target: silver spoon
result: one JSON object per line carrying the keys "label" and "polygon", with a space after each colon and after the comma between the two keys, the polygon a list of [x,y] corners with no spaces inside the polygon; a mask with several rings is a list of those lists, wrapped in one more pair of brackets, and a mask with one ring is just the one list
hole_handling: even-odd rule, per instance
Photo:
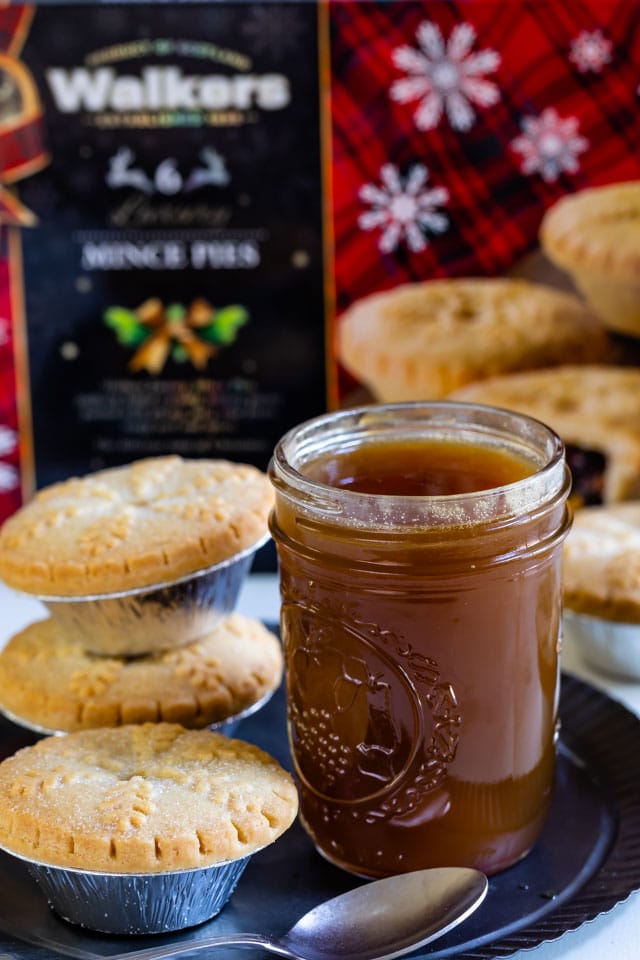
{"label": "silver spoon", "polygon": [[269,937],[254,933],[233,933],[112,955],[107,960],[164,960],[220,946],[252,946],[294,960],[390,960],[427,944],[448,932],[468,917],[484,900],[488,885],[485,875],[474,869],[453,867],[428,869],[399,875],[367,883],[319,905],[307,913],[286,933],[279,937]]}

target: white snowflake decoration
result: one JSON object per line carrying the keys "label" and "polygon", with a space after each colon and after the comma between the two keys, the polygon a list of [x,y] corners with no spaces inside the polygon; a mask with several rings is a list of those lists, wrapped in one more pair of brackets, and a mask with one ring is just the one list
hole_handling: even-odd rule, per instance
{"label": "white snowflake decoration", "polygon": [[401,103],[420,100],[414,116],[417,128],[422,131],[436,128],[444,113],[453,128],[462,131],[470,130],[476,120],[472,104],[485,108],[494,105],[500,98],[499,87],[482,76],[496,70],[500,63],[500,54],[490,49],[471,53],[476,37],[475,29],[468,23],[461,23],[454,27],[446,43],[438,26],[430,21],[423,21],[418,27],[416,34],[418,49],[406,45],[396,48],[392,54],[394,65],[408,75],[394,82],[390,90],[391,99]]}
{"label": "white snowflake decoration", "polygon": [[584,73],[590,72],[600,73],[603,67],[611,61],[613,45],[600,29],[592,31],[582,30],[571,42],[569,58],[579,72]]}
{"label": "white snowflake decoration", "polygon": [[17,443],[17,435],[15,431],[4,425],[0,425],[0,456],[5,456],[15,451]]}
{"label": "white snowflake decoration", "polygon": [[0,492],[9,492],[17,488],[19,483],[18,472],[13,466],[0,462]]}
{"label": "white snowflake decoration", "polygon": [[442,233],[448,228],[449,222],[447,216],[435,208],[448,202],[449,194],[445,187],[425,188],[429,175],[427,168],[421,164],[415,164],[404,179],[393,164],[387,163],[380,169],[380,186],[369,182],[359,189],[359,199],[370,205],[370,209],[362,213],[358,219],[359,227],[365,231],[380,230],[378,248],[383,253],[391,253],[403,240],[411,251],[419,252],[425,249],[429,241],[425,234],[426,230],[436,234]]}
{"label": "white snowflake decoration", "polygon": [[539,117],[526,117],[521,120],[522,133],[512,141],[511,148],[522,156],[520,168],[523,174],[540,174],[545,182],[555,182],[563,172],[574,173],[579,169],[578,156],[584,152],[589,146],[588,140],[579,134],[579,125],[578,118],[573,116],[562,119],[554,108],[546,108]]}

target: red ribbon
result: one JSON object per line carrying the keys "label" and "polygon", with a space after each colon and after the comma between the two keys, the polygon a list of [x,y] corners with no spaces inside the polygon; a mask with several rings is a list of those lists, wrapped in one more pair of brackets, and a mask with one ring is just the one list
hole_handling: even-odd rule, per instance
{"label": "red ribbon", "polygon": [[0,223],[16,226],[33,226],[37,221],[36,216],[22,204],[13,190],[7,186],[31,175],[44,167],[50,161],[44,146],[44,130],[42,109],[35,84],[30,73],[18,58],[33,16],[33,8],[29,6],[10,7],[0,6],[0,71],[11,78],[20,92],[22,110],[19,114],[0,123]]}

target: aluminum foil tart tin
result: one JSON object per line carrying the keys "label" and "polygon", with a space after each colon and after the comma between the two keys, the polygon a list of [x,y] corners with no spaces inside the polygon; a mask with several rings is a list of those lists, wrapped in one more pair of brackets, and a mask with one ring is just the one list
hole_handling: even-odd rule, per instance
{"label": "aluminum foil tart tin", "polygon": [[567,638],[571,638],[587,663],[608,674],[625,679],[640,680],[640,624],[620,623],[584,614],[579,614],[569,610],[564,611],[564,631]]}
{"label": "aluminum foil tart tin", "polygon": [[137,935],[173,932],[200,924],[215,917],[229,900],[251,856],[196,869],[160,873],[132,874],[93,872],[47,865],[33,861],[6,850],[8,854],[23,860],[52,908],[62,919],[92,931],[117,935]]}
{"label": "aluminum foil tart tin", "polygon": [[210,631],[220,618],[234,610],[238,595],[256,552],[270,537],[267,533],[263,538],[245,550],[219,563],[174,581],[116,593],[70,597],[38,595],[39,599],[70,636],[76,637],[92,653],[109,656],[134,656],[173,648],[196,641]]}
{"label": "aluminum foil tart tin", "polygon": [[225,719],[208,725],[208,729],[229,737],[235,736],[238,728],[242,721],[253,715],[263,708],[271,699],[276,691],[274,689],[268,691],[264,696],[251,705],[240,712]]}
{"label": "aluminum foil tart tin", "polygon": [[52,735],[59,736],[66,735],[66,731],[55,730],[49,729],[40,725],[24,719],[18,716],[4,706],[0,706],[0,714],[14,724],[39,735],[44,736]]}

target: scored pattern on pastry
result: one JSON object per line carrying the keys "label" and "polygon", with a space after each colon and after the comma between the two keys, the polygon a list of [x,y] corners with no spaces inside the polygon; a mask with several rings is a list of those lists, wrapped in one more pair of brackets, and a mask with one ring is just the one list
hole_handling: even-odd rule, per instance
{"label": "scored pattern on pastry", "polygon": [[339,322],[339,357],[345,367],[381,401],[408,401],[440,398],[465,384],[510,371],[559,365],[564,362],[585,363],[602,359],[609,347],[601,321],[577,297],[547,286],[514,279],[470,278],[407,284],[363,298],[348,309]]}
{"label": "scored pattern on pastry", "polygon": [[283,655],[279,639],[256,620],[233,613],[222,619],[201,640],[173,650],[134,657],[105,657],[87,652],[81,642],[69,640],[63,628],[52,618],[34,623],[11,638],[0,653],[0,707],[15,720],[48,732],[77,730],[100,726],[115,726],[126,723],[165,720],[191,727],[199,727],[222,721],[251,707],[277,688],[282,677]]}
{"label": "scored pattern on pastry", "polygon": [[272,487],[266,475],[252,466],[217,460],[184,460],[177,456],[144,460],[55,484],[41,491],[5,523],[0,533],[0,575],[9,585],[27,592],[43,595],[76,596],[122,591],[174,580],[220,562],[257,543],[267,532],[267,517],[273,501]]}
{"label": "scored pattern on pastry", "polygon": [[277,838],[292,823],[297,811],[297,793],[291,777],[274,759],[254,745],[207,731],[188,731],[179,725],[163,723],[84,731],[63,737],[48,737],[0,762],[0,847],[47,864],[90,870],[143,873],[205,866],[246,856]]}
{"label": "scored pattern on pastry", "polygon": [[634,368],[588,364],[583,366],[564,365],[552,369],[511,374],[493,378],[466,387],[453,393],[451,399],[494,405],[532,416],[544,422],[558,433],[564,443],[583,451],[599,453],[604,457],[603,502],[640,498],[640,370]]}

